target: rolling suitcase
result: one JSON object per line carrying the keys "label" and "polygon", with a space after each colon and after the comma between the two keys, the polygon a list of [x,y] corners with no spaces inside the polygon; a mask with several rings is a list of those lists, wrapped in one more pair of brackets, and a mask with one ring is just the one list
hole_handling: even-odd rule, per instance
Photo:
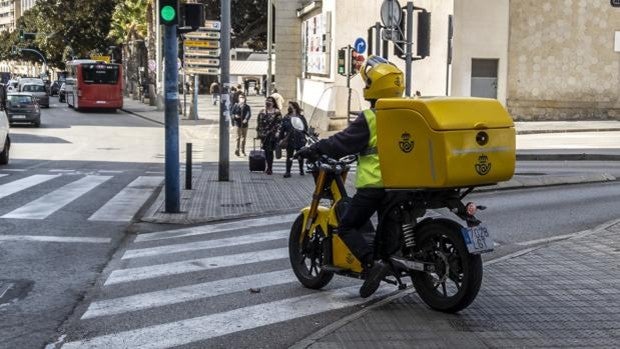
{"label": "rolling suitcase", "polygon": [[261,149],[257,150],[256,147],[256,138],[254,138],[253,143],[253,150],[250,151],[249,158],[249,166],[250,172],[264,172],[266,167],[265,151]]}

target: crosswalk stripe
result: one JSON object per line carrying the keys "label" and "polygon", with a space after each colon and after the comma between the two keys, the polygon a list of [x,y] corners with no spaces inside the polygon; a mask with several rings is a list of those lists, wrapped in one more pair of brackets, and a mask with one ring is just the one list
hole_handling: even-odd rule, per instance
{"label": "crosswalk stripe", "polygon": [[108,238],[82,237],[58,236],[44,236],[22,235],[0,235],[0,241],[25,241],[48,242],[71,243],[110,243],[112,239]]}
{"label": "crosswalk stripe", "polygon": [[84,194],[111,178],[110,176],[87,176],[68,184],[42,197],[1,217],[3,218],[32,219],[44,219],[55,212]]}
{"label": "crosswalk stripe", "polygon": [[126,222],[131,220],[156,188],[162,183],[164,177],[158,176],[140,176],[118,193],[102,207],[91,216],[88,220],[93,221],[109,221]]}
{"label": "crosswalk stripe", "polygon": [[[302,317],[344,308],[364,303],[370,299],[361,299],[357,294],[359,286],[352,286],[303,296],[250,306],[225,312],[131,330],[101,336],[81,341],[70,342],[64,345],[62,349],[83,348],[168,348],[205,340],[237,332],[291,320]],[[388,288],[380,288],[370,300],[385,296],[391,292]]]}
{"label": "crosswalk stripe", "polygon": [[8,174],[0,174],[0,177],[4,177],[9,175]]}
{"label": "crosswalk stripe", "polygon": [[277,249],[265,250],[232,255],[228,255],[183,261],[149,266],[115,270],[110,275],[104,285],[108,285],[173,275],[198,271],[203,271],[225,267],[236,266],[287,258],[289,253],[287,248],[279,248]]}
{"label": "crosswalk stripe", "polygon": [[278,231],[268,232],[221,239],[194,242],[137,249],[132,249],[125,252],[121,259],[126,259],[177,253],[193,251],[204,250],[242,245],[253,244],[261,242],[271,241],[285,238],[289,235],[289,230],[280,230]]}
{"label": "crosswalk stripe", "polygon": [[17,180],[6,184],[0,185],[0,199],[20,191],[53,179],[59,177],[59,175],[33,175],[28,177]]}
{"label": "crosswalk stripe", "polygon": [[90,305],[84,314],[81,319],[86,319],[104,316],[119,314],[191,301],[248,290],[251,288],[259,288],[285,284],[293,282],[297,280],[292,271],[288,269],[284,270],[252,275],[209,282],[152,292],[94,302]]}
{"label": "crosswalk stripe", "polygon": [[264,226],[264,225],[286,223],[292,223],[299,214],[289,214],[287,215],[282,215],[229,222],[220,223],[187,229],[187,228],[175,230],[142,234],[136,237],[135,242],[141,242],[168,239],[184,237],[204,235],[209,234],[236,230],[240,229]]}

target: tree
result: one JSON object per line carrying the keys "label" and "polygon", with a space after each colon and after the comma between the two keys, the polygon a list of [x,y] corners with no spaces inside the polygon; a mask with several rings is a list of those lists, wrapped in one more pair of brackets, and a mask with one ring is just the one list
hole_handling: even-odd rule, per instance
{"label": "tree", "polygon": [[[231,47],[240,47],[246,44],[251,48],[258,51],[262,51],[266,49],[267,45],[266,41],[267,27],[267,0],[232,0],[231,7],[232,11],[231,22],[232,32]],[[205,4],[206,14],[207,19],[216,20],[220,20],[220,4],[221,0],[202,0],[201,2]]]}
{"label": "tree", "polygon": [[116,6],[111,19],[111,30],[108,36],[118,44],[127,43],[136,39],[145,39],[147,32],[147,7],[150,1],[148,0],[121,0]]}

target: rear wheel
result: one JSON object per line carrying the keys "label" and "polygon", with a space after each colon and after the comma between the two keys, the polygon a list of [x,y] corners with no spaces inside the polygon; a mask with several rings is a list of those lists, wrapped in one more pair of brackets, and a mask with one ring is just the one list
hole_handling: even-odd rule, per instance
{"label": "rear wheel", "polygon": [[322,231],[316,229],[313,234],[302,235],[304,217],[301,213],[292,226],[289,239],[289,256],[292,268],[297,278],[305,287],[313,289],[320,289],[328,284],[333,277],[333,273],[322,269],[324,258],[323,254],[324,250],[323,245],[326,237]]}
{"label": "rear wheel", "polygon": [[460,233],[460,225],[454,224],[432,223],[421,228],[417,235],[417,245],[422,259],[435,265],[436,269],[434,273],[415,272],[411,274],[414,287],[423,301],[433,309],[450,313],[458,312],[471,304],[477,295],[482,281],[482,261],[480,255],[470,255]]}
{"label": "rear wheel", "polygon": [[2,152],[0,152],[0,165],[7,165],[9,162],[10,145],[11,145],[9,137],[7,136]]}

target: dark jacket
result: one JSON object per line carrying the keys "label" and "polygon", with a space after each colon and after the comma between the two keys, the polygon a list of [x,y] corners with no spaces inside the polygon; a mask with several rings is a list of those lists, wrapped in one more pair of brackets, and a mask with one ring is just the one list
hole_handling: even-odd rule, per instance
{"label": "dark jacket", "polygon": [[277,144],[278,139],[278,135],[280,130],[282,118],[280,111],[278,109],[274,109],[274,112],[268,114],[265,110],[261,110],[258,116],[257,121],[257,134],[262,143],[262,148],[267,151],[271,151],[275,149]]}
{"label": "dark jacket", "polygon": [[[307,141],[304,132],[308,130],[307,121],[303,115],[288,114],[282,118],[282,129],[280,135],[280,140],[286,140],[287,147],[285,148],[289,149],[298,150],[305,146]],[[304,125],[304,131],[300,131],[295,129],[292,124],[291,119],[292,117],[296,117],[300,118]]]}
{"label": "dark jacket", "polygon": [[341,158],[347,155],[357,154],[365,150],[368,146],[370,134],[369,128],[363,113],[360,113],[356,119],[345,129],[326,139],[323,139],[316,143],[312,146],[321,154],[325,154],[335,159]]}
{"label": "dark jacket", "polygon": [[232,115],[231,122],[232,126],[237,127],[247,128],[251,117],[251,109],[249,105],[245,103],[242,105],[238,103],[233,106],[232,111]]}

